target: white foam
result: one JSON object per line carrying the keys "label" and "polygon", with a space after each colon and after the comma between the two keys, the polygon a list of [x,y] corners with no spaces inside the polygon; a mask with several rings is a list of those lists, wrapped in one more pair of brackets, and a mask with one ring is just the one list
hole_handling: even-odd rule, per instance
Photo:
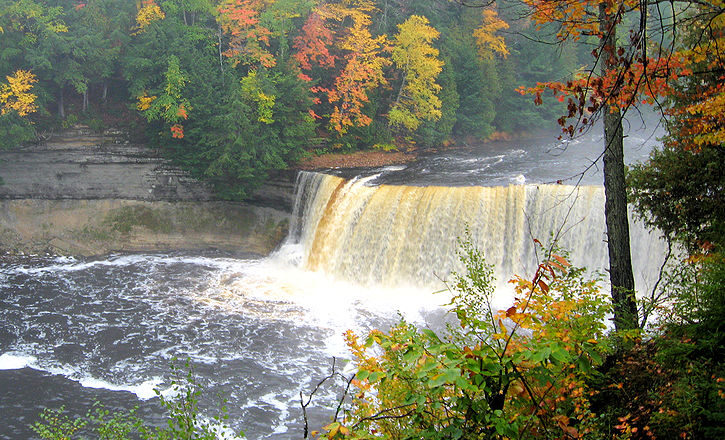
{"label": "white foam", "polygon": [[[155,389],[163,382],[161,378],[155,377],[136,385],[122,384],[115,384],[102,379],[97,378],[87,375],[83,376],[79,368],[66,365],[42,365],[35,356],[27,354],[21,354],[10,352],[0,355],[0,370],[15,370],[24,368],[28,368],[55,376],[62,376],[70,380],[77,382],[84,388],[101,389],[130,392],[134,394],[141,400],[147,400],[156,397]],[[166,397],[176,395],[174,390],[167,389],[160,392]]]}
{"label": "white foam", "polygon": [[392,172],[405,170],[408,167],[405,165],[389,165],[391,166],[386,166],[382,168],[382,171],[387,172]]}
{"label": "white foam", "polygon": [[147,255],[136,254],[113,257],[107,258],[109,259],[84,262],[79,262],[74,259],[54,259],[55,264],[39,267],[28,268],[20,267],[12,269],[16,272],[30,275],[49,272],[74,272],[86,270],[95,267],[121,267],[139,263],[160,264],[191,264],[214,267],[221,269],[225,269],[236,265],[240,260],[225,258],[193,257],[179,256],[181,257],[174,257],[155,255]]}
{"label": "white foam", "polygon": [[0,370],[14,370],[32,367],[31,365],[35,363],[37,360],[34,356],[26,355],[20,355],[9,353],[5,353],[0,356]]}
{"label": "white foam", "polygon": [[100,389],[104,389],[112,391],[124,391],[133,393],[141,400],[148,400],[157,396],[155,390],[162,381],[160,378],[154,378],[137,385],[120,385],[111,383],[104,380],[92,377],[85,377],[77,381],[80,385],[86,388]]}
{"label": "white foam", "polygon": [[277,398],[279,394],[272,392],[260,397],[260,401],[268,404],[275,408],[278,412],[278,423],[272,427],[273,433],[278,434],[286,433],[289,430],[285,423],[286,420],[289,415],[289,402],[283,402]]}

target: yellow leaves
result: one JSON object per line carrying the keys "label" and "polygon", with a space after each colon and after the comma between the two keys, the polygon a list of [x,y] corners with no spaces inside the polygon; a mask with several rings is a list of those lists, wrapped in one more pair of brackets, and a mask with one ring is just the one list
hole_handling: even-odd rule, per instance
{"label": "yellow leaves", "polygon": [[37,95],[30,93],[34,83],[37,82],[35,75],[29,71],[21,70],[17,70],[14,75],[6,76],[7,84],[0,84],[0,113],[5,114],[10,111],[14,110],[21,116],[25,116],[37,110],[37,106],[35,102]]}
{"label": "yellow leaves", "polygon": [[257,75],[257,71],[251,70],[246,77],[240,81],[245,98],[253,101],[257,103],[258,121],[262,122],[266,124],[270,124],[274,122],[273,115],[273,111],[276,97],[270,94],[266,94],[263,90],[263,85],[262,81]]}
{"label": "yellow leaves", "polygon": [[146,92],[145,91],[142,95],[137,98],[138,102],[136,106],[138,110],[143,112],[144,111],[149,109],[151,105],[151,103],[158,97],[156,96],[148,96]]}
{"label": "yellow leaves", "polygon": [[323,4],[315,10],[323,18],[342,22],[349,17],[353,23],[353,27],[368,27],[371,23],[370,13],[376,10],[373,2],[369,0],[343,0],[338,3],[329,3]]}
{"label": "yellow leaves", "polygon": [[155,21],[161,20],[165,18],[165,14],[157,4],[152,0],[144,0],[143,5],[139,10],[136,17],[137,29],[136,34],[144,32],[149,25]]}
{"label": "yellow leaves", "polygon": [[368,28],[366,20],[359,20],[354,23],[347,37],[342,40],[340,48],[349,52],[346,57],[347,63],[339,76],[335,79],[335,88],[328,91],[328,99],[330,103],[341,102],[335,106],[330,118],[330,126],[341,135],[347,132],[348,128],[352,126],[360,127],[369,125],[373,120],[362,112],[363,105],[368,101],[367,92],[385,82],[383,68],[391,63],[380,55],[386,42],[385,35],[373,38]]}
{"label": "yellow leaves", "polygon": [[323,427],[323,429],[327,430],[329,438],[335,438],[340,436],[346,436],[350,434],[350,429],[338,422],[334,422]]}
{"label": "yellow leaves", "polygon": [[702,99],[691,105],[685,107],[685,111],[692,116],[693,121],[699,128],[693,138],[694,144],[698,147],[702,147],[706,145],[717,145],[725,142],[725,87],[719,86],[705,94],[701,95]]}
{"label": "yellow leaves", "polygon": [[483,9],[483,21],[480,27],[475,30],[473,34],[476,40],[480,56],[485,59],[492,59],[496,53],[506,58],[509,52],[506,46],[504,39],[501,35],[497,35],[497,32],[510,28],[508,24],[497,16],[496,10],[491,9]]}
{"label": "yellow leaves", "polygon": [[432,41],[439,37],[439,32],[430,26],[427,18],[414,15],[398,26],[399,30],[393,41],[392,58],[395,64],[405,75],[395,103],[389,113],[389,125],[394,126],[400,126],[410,131],[416,130],[423,120],[438,120],[441,116],[441,99],[437,96],[442,87],[435,81],[442,70],[443,62],[438,59],[439,51],[432,46]]}

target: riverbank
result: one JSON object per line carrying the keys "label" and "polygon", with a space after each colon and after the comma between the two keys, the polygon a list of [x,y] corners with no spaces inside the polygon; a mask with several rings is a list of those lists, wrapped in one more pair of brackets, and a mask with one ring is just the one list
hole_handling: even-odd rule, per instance
{"label": "riverbank", "polygon": [[363,168],[368,167],[373,168],[382,166],[406,164],[416,160],[418,156],[417,152],[387,152],[375,150],[367,150],[348,153],[333,153],[310,157],[302,160],[294,166],[295,169],[308,171],[326,169],[359,168]]}

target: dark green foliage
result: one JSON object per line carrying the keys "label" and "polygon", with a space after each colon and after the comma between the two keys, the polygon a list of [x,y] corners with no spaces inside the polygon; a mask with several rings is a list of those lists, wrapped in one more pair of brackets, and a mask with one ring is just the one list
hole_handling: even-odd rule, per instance
{"label": "dark green foliage", "polygon": [[0,116],[0,149],[8,149],[16,147],[35,138],[35,130],[28,120],[19,116],[16,112],[12,111]]}
{"label": "dark green foliage", "polygon": [[657,227],[668,236],[677,240],[692,250],[704,241],[716,244],[720,249],[725,243],[725,174],[721,166],[725,160],[725,148],[719,145],[703,148],[701,152],[687,151],[676,145],[668,143],[661,149],[653,150],[647,163],[633,166],[628,175],[631,200],[648,225]]}
{"label": "dark green foliage", "polygon": [[494,61],[481,59],[478,55],[476,46],[470,29],[460,26],[449,31],[445,43],[445,52],[448,56],[453,67],[457,92],[459,99],[453,131],[457,137],[466,138],[485,138],[493,132],[492,123],[495,115],[494,104],[500,93],[499,80]]}
{"label": "dark green foliage", "polygon": [[314,134],[314,123],[306,111],[309,99],[307,90],[291,70],[281,68],[276,71],[258,71],[257,77],[265,94],[277,97],[271,110],[272,122],[266,122],[261,119],[257,102],[238,85],[234,86],[225,98],[220,110],[216,115],[211,116],[202,129],[198,130],[199,136],[192,135],[185,143],[195,149],[187,153],[197,159],[203,168],[203,173],[214,185],[221,196],[228,199],[241,200],[253,189],[262,182],[270,170],[285,168],[287,163],[293,162],[302,155],[307,142]]}

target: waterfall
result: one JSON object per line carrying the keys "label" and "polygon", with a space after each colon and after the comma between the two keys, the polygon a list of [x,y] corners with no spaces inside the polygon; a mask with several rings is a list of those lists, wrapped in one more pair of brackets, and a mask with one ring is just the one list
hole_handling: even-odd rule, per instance
{"label": "waterfall", "polygon": [[[298,244],[300,253],[298,264],[307,270],[323,272],[333,277],[367,285],[395,286],[400,285],[437,286],[453,272],[462,270],[457,254],[459,237],[464,238],[468,232],[473,243],[484,252],[487,262],[494,265],[497,278],[501,284],[516,274],[529,277],[536,265],[535,238],[546,245],[555,236],[560,247],[569,251],[572,264],[602,271],[608,266],[604,216],[604,194],[602,186],[534,185],[516,185],[492,187],[427,187],[370,185],[371,177],[348,180],[319,173],[301,172],[298,178],[295,208],[289,242]],[[651,284],[664,255],[664,244],[637,223],[631,221],[632,253],[639,289]]]}

